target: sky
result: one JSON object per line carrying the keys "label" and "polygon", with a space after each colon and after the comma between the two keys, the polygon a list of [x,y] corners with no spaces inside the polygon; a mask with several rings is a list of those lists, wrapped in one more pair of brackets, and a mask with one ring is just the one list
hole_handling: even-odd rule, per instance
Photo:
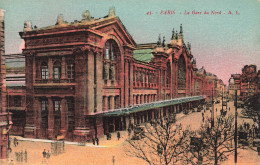
{"label": "sky", "polygon": [[[183,27],[184,43],[190,42],[192,54],[196,60],[198,69],[203,66],[207,71],[215,74],[227,84],[231,74],[240,73],[244,65],[255,64],[260,71],[260,0],[148,0],[130,0],[126,1],[112,0],[15,0],[0,0],[0,8],[5,9],[5,48],[6,54],[10,54],[21,53],[22,41],[19,36],[19,32],[23,31],[23,26],[25,21],[30,21],[34,27],[35,24],[38,28],[54,25],[59,14],[63,14],[64,20],[70,22],[81,19],[82,11],[89,10],[92,16],[96,18],[103,17],[108,14],[109,8],[113,6],[115,7],[116,14],[120,19],[136,43],[152,43],[157,42],[159,34],[166,37],[166,42],[169,42],[171,37],[173,28],[178,31],[181,23]],[[160,14],[168,10],[176,12],[174,14]],[[221,14],[212,14],[212,11],[221,12]],[[200,14],[193,14],[192,11],[197,12],[203,12]],[[203,14],[206,10],[210,14]],[[146,13],[152,13],[151,15]]]}

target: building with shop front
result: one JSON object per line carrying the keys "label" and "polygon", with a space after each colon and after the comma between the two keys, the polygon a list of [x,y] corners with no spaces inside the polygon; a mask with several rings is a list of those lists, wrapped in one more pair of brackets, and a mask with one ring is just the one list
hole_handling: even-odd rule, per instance
{"label": "building with shop front", "polygon": [[228,89],[229,93],[229,97],[234,100],[235,98],[235,91],[237,91],[237,95],[239,96],[240,95],[241,87],[241,75],[239,74],[232,74],[230,79],[229,80],[229,85]]}
{"label": "building with shop front", "polygon": [[242,99],[245,99],[259,92],[260,83],[259,80],[260,74],[260,70],[257,71],[257,69],[256,65],[245,65],[242,70],[241,79],[241,92],[240,94]]}
{"label": "building with shop front", "polygon": [[242,73],[240,74],[232,74],[230,79],[229,80],[229,93],[230,97],[234,98],[235,96],[235,90],[237,90],[237,94],[239,98],[240,99],[244,100],[244,99],[248,98],[248,97],[260,92],[260,70],[257,71],[257,66],[255,65],[245,65],[242,69]]}
{"label": "building with shop front", "polygon": [[5,51],[5,47],[4,43],[5,41],[4,28],[4,12],[5,10],[0,9],[0,159],[4,159],[8,157],[9,130],[11,129],[12,123],[11,119],[11,115],[7,109],[7,104],[6,97],[7,99],[6,81],[5,77],[6,73],[4,58]]}
{"label": "building with shop front", "polygon": [[[62,15],[58,16],[56,24],[52,26],[41,28],[34,28],[29,21],[24,24],[24,31],[19,34],[26,43],[22,53],[25,57],[26,103],[26,118],[24,130],[25,137],[54,139],[58,137],[76,141],[88,140],[95,136],[100,136],[104,133],[127,129],[130,125],[139,124],[157,118],[193,108],[206,99],[201,95],[207,95],[210,89],[215,87],[214,83],[208,80],[208,76],[196,76],[196,70],[191,52],[191,44],[184,44],[182,25],[178,33],[174,31],[169,43],[165,43],[165,38],[159,38],[157,43],[143,44],[137,45],[115,13],[114,9],[110,9],[108,15],[102,18],[94,19],[87,10],[82,15],[82,20],[69,23],[63,20]],[[195,80],[202,81],[201,85],[197,85]]]}

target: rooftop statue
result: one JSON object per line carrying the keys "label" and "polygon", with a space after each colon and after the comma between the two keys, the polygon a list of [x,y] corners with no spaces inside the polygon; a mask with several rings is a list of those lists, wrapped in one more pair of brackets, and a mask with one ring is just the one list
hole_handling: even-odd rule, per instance
{"label": "rooftop statue", "polygon": [[24,31],[31,31],[32,29],[31,22],[27,21],[24,23]]}
{"label": "rooftop statue", "polygon": [[64,23],[63,20],[63,15],[61,14],[59,14],[57,18],[56,26],[57,25],[62,25]]}
{"label": "rooftop statue", "polygon": [[175,33],[174,28],[173,28],[171,40],[175,39]]}
{"label": "rooftop statue", "polygon": [[109,17],[115,17],[116,16],[115,12],[115,8],[114,7],[110,7],[109,12],[108,18]]}
{"label": "rooftop statue", "polygon": [[92,19],[90,14],[91,13],[87,10],[83,12],[82,17],[82,21],[86,21],[85,22],[93,20]]}

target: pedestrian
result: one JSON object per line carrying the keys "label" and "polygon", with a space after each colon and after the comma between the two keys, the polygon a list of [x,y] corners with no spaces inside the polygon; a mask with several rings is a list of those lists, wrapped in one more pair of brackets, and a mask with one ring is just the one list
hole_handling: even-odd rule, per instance
{"label": "pedestrian", "polygon": [[255,125],[253,123],[252,128],[252,136],[255,137]]}
{"label": "pedestrian", "polygon": [[95,140],[93,136],[92,139],[93,145],[95,145]]}
{"label": "pedestrian", "polygon": [[24,161],[27,162],[27,152],[25,148],[24,157]]}
{"label": "pedestrian", "polygon": [[43,152],[42,151],[43,157],[44,158],[46,158],[46,153],[45,148]]}
{"label": "pedestrian", "polygon": [[249,129],[249,136],[252,137],[252,131],[253,130]]}
{"label": "pedestrian", "polygon": [[20,159],[22,163],[23,161],[23,151],[21,151],[20,156],[21,154],[21,158]]}
{"label": "pedestrian", "polygon": [[230,112],[230,108],[229,106],[229,110]]}
{"label": "pedestrian", "polygon": [[99,144],[99,140],[100,139],[96,138],[97,147]]}
{"label": "pedestrian", "polygon": [[17,162],[20,162],[20,152],[17,152],[15,153]]}
{"label": "pedestrian", "polygon": [[204,115],[202,119],[203,121],[204,124]]}
{"label": "pedestrian", "polygon": [[106,135],[108,141],[109,137],[108,133],[104,134]]}
{"label": "pedestrian", "polygon": [[15,152],[16,161],[18,161],[18,154],[19,153]]}
{"label": "pedestrian", "polygon": [[216,107],[216,111],[217,113],[217,109]]}
{"label": "pedestrian", "polygon": [[46,156],[48,160],[50,157],[50,153],[48,149]]}
{"label": "pedestrian", "polygon": [[258,127],[256,125],[255,130],[255,136],[259,135],[258,134]]}
{"label": "pedestrian", "polygon": [[15,148],[16,146],[16,141],[17,141],[16,137],[14,137],[14,142],[13,140],[14,143]]}
{"label": "pedestrian", "polygon": [[241,131],[243,130],[243,126],[241,124],[239,127],[240,132]]}
{"label": "pedestrian", "polygon": [[117,132],[117,137],[119,141],[120,138],[120,132]]}

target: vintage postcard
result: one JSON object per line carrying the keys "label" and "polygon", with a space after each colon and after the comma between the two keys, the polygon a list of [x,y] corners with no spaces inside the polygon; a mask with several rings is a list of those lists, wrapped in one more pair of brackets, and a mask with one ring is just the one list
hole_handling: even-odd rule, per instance
{"label": "vintage postcard", "polygon": [[259,130],[260,102],[260,0],[135,0],[124,1],[110,0],[0,0],[0,7],[0,130],[0,164],[13,165],[120,165],[166,165],[170,164],[191,165],[221,165],[240,164],[257,165],[260,161],[260,134]]}

